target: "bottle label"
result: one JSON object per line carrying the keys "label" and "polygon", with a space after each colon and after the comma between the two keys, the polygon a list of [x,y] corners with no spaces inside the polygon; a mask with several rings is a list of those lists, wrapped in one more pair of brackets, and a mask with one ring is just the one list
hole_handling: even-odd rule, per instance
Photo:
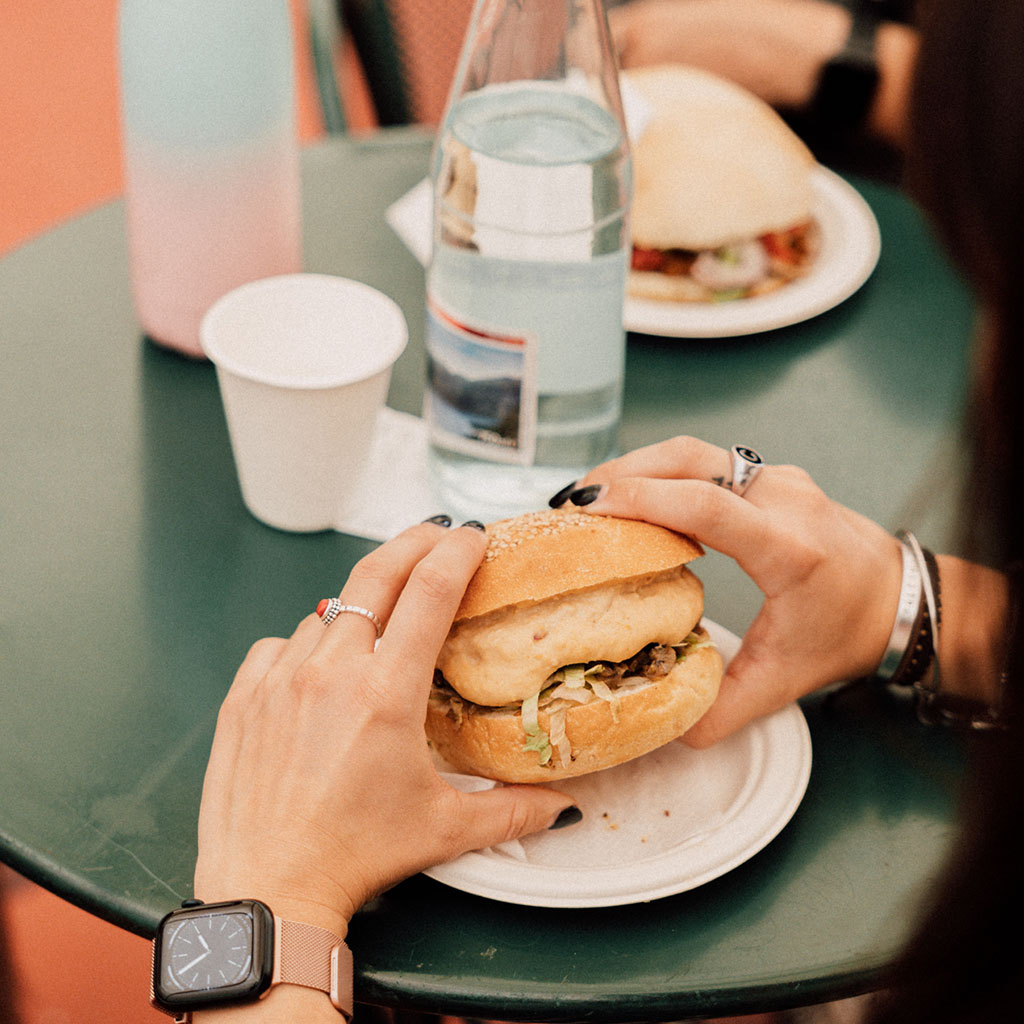
{"label": "bottle label", "polygon": [[488,461],[531,466],[535,456],[537,413],[537,338],[529,334],[502,332],[489,325],[472,323],[441,308],[434,299],[428,299],[426,340],[427,354],[427,383],[424,412],[432,443],[449,450]]}

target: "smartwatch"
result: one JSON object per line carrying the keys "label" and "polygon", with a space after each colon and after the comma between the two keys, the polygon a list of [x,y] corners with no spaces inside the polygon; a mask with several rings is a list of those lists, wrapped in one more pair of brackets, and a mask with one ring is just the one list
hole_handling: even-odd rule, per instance
{"label": "smartwatch", "polygon": [[275,984],[295,984],[324,991],[347,1022],[353,1014],[353,957],[343,940],[325,928],[279,919],[267,905],[255,899],[206,904],[198,900],[188,900],[160,921],[153,944],[151,1004],[184,1024],[188,1024],[194,1011],[249,1002],[264,997]]}
{"label": "smartwatch", "polygon": [[809,105],[810,116],[816,128],[827,134],[840,134],[860,129],[866,120],[879,83],[879,73],[875,52],[875,40],[881,17],[875,0],[853,0],[850,9],[852,19],[850,32],[842,49],[822,66],[814,94]]}

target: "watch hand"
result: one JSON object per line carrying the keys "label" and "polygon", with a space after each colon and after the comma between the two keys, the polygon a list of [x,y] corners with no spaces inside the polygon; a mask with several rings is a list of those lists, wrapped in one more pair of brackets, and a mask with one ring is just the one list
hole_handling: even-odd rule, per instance
{"label": "watch hand", "polygon": [[210,948],[204,939],[201,933],[197,931],[196,936],[198,940],[206,951],[210,953]]}
{"label": "watch hand", "polygon": [[193,967],[208,956],[211,954],[208,948],[207,951],[201,954],[192,961],[183,967],[176,969],[177,973],[182,974]]}

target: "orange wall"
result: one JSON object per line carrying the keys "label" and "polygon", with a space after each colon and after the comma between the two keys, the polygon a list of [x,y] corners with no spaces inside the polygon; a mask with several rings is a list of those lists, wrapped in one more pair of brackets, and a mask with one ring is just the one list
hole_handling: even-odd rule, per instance
{"label": "orange wall", "polygon": [[[117,67],[117,0],[0,0],[0,254],[48,227],[121,193]],[[306,141],[322,133],[305,39],[304,1],[291,0],[297,43],[299,136]]]}

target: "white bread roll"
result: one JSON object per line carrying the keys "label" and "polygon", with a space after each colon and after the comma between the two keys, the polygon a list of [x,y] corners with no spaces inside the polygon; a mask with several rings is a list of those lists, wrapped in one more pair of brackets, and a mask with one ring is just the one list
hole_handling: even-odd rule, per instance
{"label": "white bread roll", "polygon": [[[592,699],[586,704],[555,702],[564,709],[565,737],[556,757],[543,757],[535,750],[527,750],[521,703],[539,692],[554,671],[568,664],[626,663],[650,645],[678,646],[697,628],[703,608],[703,589],[685,564],[704,552],[692,539],[648,523],[565,510],[535,512],[489,525],[486,557],[471,582],[438,659],[438,669],[454,692],[435,686],[426,723],[427,734],[436,749],[456,769],[508,781],[535,781],[577,775],[631,759],[679,736],[704,713],[716,696],[722,668],[718,652],[705,644],[690,650],[659,680],[629,676],[613,683],[614,699]],[[552,719],[542,705],[539,720],[544,731]]]}
{"label": "white bread roll", "polygon": [[[449,712],[447,702],[431,697],[425,728],[434,748],[454,770],[511,783],[546,783],[593,772],[637,758],[683,735],[705,712],[716,698],[722,673],[722,659],[716,648],[708,646],[691,651],[668,675],[656,680],[634,678],[623,682],[616,706],[602,699],[565,709],[564,730],[572,752],[567,765],[555,752],[544,764],[534,750],[525,750],[521,706],[497,709],[473,708],[456,715]],[[551,730],[551,714],[543,709],[538,713],[541,729]]]}
{"label": "white bread roll", "polygon": [[787,230],[810,218],[813,198],[810,173],[815,165],[813,154],[771,107],[741,87],[709,73],[677,64],[625,71],[626,79],[650,107],[645,127],[634,144],[634,195],[631,220],[633,243],[642,248],[707,250],[768,233]]}

